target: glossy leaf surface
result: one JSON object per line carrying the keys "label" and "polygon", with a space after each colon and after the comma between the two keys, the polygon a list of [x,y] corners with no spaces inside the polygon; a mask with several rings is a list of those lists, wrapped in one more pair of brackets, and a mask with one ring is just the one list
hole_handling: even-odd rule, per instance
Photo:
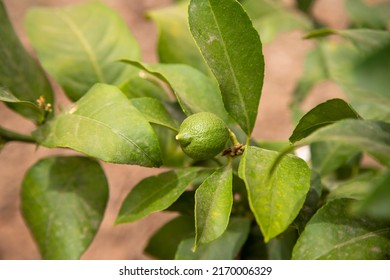
{"label": "glossy leaf surface", "polygon": [[244,218],[232,218],[226,230],[220,238],[199,248],[193,253],[193,249],[195,238],[184,239],[179,245],[179,246],[174,259],[181,260],[232,260],[236,257],[247,238],[249,233],[250,221]]}
{"label": "glossy leaf surface", "polygon": [[195,194],[195,221],[196,233],[195,248],[210,242],[222,235],[228,225],[233,202],[232,183],[232,169],[230,165],[226,167],[221,167],[211,175],[200,185]]}
{"label": "glossy leaf surface", "polygon": [[51,157],[40,160],[27,172],[22,183],[21,198],[22,213],[33,236],[37,243],[43,259],[79,259],[92,241],[101,223],[108,199],[108,183],[101,167],[96,161],[82,157],[74,156],[70,157]]}
{"label": "glossy leaf surface", "polygon": [[310,187],[311,172],[308,166],[303,160],[292,155],[285,156],[275,167],[271,174],[271,168],[280,153],[249,146],[247,146],[239,167],[239,175],[244,181],[247,189],[249,202],[251,209],[255,216],[256,220],[260,227],[266,242],[275,237],[287,229],[298,214],[302,207]]}
{"label": "glossy leaf surface", "polygon": [[319,259],[344,260],[359,260],[386,259],[390,250],[390,229],[389,227],[366,218],[353,217],[349,215],[350,209],[349,207],[352,200],[346,199],[340,199],[329,202],[318,211],[309,222],[304,231],[298,240],[293,252],[293,259],[306,259],[315,260]]}
{"label": "glossy leaf surface", "polygon": [[138,110],[133,106],[128,98],[117,88],[113,86],[102,84],[96,84],[89,92],[68,110],[57,116],[53,120],[34,132],[34,135],[40,144],[50,148],[55,147],[67,147],[108,162],[130,164],[134,164],[151,167],[162,165],[161,159],[160,150],[157,138],[152,128],[148,122]]}
{"label": "glossy leaf surface", "polygon": [[228,112],[247,134],[250,135],[253,129],[255,123],[262,89],[264,74],[264,59],[262,53],[262,45],[258,33],[253,27],[251,20],[242,7],[236,0],[191,0],[189,7],[189,22],[191,32],[205,59],[218,81],[225,106]]}
{"label": "glossy leaf surface", "polygon": [[165,209],[175,202],[191,183],[195,180],[199,170],[199,168],[187,168],[185,169],[178,169],[160,174],[156,176],[149,177],[143,180],[136,185],[127,196],[122,205],[116,220],[116,224],[136,221],[148,215]]}
{"label": "glossy leaf surface", "polygon": [[19,101],[6,103],[10,108],[21,115],[30,119],[37,123],[43,122],[42,112],[36,110],[30,106],[26,106],[26,102],[36,104],[36,101],[41,95],[47,103],[53,103],[53,93],[49,82],[43,71],[39,65],[26,51],[17,36],[8,17],[3,1],[0,1],[0,55],[1,59],[0,68],[0,94],[2,90],[7,91]]}
{"label": "glossy leaf surface", "polygon": [[119,85],[131,76],[137,74],[137,70],[122,64],[117,60],[124,59],[140,59],[140,50],[138,44],[125,23],[116,12],[104,4],[95,2],[60,8],[34,8],[29,11],[26,18],[26,28],[30,41],[37,52],[38,56],[44,67],[62,87],[69,98],[73,101],[77,100],[87,92],[91,86],[97,83],[103,83]]}
{"label": "glossy leaf surface", "polygon": [[346,119],[350,118],[355,119],[360,119],[360,117],[356,111],[347,103],[341,99],[332,99],[318,105],[303,116],[294,130],[292,135],[290,136],[289,140],[293,143],[302,139],[309,135],[316,130],[320,128],[338,121],[342,119]]}

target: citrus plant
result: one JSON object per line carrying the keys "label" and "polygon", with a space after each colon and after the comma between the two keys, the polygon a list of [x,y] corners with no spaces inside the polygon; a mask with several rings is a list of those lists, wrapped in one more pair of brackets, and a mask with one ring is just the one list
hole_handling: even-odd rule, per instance
{"label": "citrus plant", "polygon": [[[159,27],[158,52],[160,63],[150,64],[142,62],[138,44],[122,19],[106,5],[95,2],[61,8],[32,8],[26,18],[27,35],[38,56],[38,63],[26,52],[16,35],[7,16],[4,4],[0,0],[0,98],[10,109],[35,123],[37,128],[27,136],[0,127],[0,142],[21,141],[49,148],[62,147],[80,152],[80,156],[55,156],[41,159],[29,169],[23,180],[21,191],[22,213],[44,259],[78,259],[92,242],[103,217],[108,198],[109,186],[99,161],[148,167],[166,167],[159,175],[148,177],[137,183],[124,200],[116,220],[117,224],[133,222],[159,211],[177,212],[177,216],[154,233],[144,251],[153,257],[163,259],[388,259],[390,255],[390,63],[389,2],[370,6],[361,0],[345,1],[351,28],[344,30],[331,29],[319,21],[312,13],[313,0],[296,0],[294,9],[277,1],[257,0],[183,0],[166,9],[150,11],[148,15]],[[272,41],[277,34],[293,29],[306,30],[306,39],[315,40],[315,46],[307,55],[302,76],[295,89],[291,109],[296,126],[288,142],[267,142],[253,139],[252,134],[257,117],[264,76],[263,44]],[[300,106],[316,84],[331,79],[343,89],[348,100],[331,99],[305,113]],[[45,73],[54,79],[73,103],[70,107],[55,112],[53,89]],[[294,154],[295,148],[310,147],[310,160],[305,161]],[[365,165],[363,154],[377,161],[376,166]]]}

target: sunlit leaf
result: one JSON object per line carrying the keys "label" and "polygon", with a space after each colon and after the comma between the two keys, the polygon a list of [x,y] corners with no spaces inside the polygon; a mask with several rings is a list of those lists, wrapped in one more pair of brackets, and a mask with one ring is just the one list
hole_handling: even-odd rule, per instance
{"label": "sunlit leaf", "polygon": [[390,21],[390,3],[386,2],[375,4],[367,4],[360,0],[346,0],[346,11],[349,18],[352,23],[355,27],[362,28],[381,29],[386,30]]}
{"label": "sunlit leaf", "polygon": [[102,169],[96,161],[85,157],[52,157],[43,159],[36,163],[27,173],[22,183],[21,198],[22,213],[44,259],[78,259],[90,245],[101,223],[108,199],[108,182]]}
{"label": "sunlit leaf", "polygon": [[271,169],[279,154],[278,152],[266,150],[251,146],[247,146],[239,167],[239,175],[245,182],[247,189],[249,202],[251,209],[255,216],[256,220],[260,227],[266,242],[275,237],[287,229],[296,217],[301,209],[305,200],[306,195],[310,188],[311,171],[307,165],[303,160],[292,155],[285,156],[276,166],[271,174]]}
{"label": "sunlit leaf", "polygon": [[230,166],[220,168],[211,175],[200,185],[195,194],[195,215],[196,235],[195,248],[196,248],[212,241],[222,235],[228,225],[233,202],[232,183],[232,168]]}
{"label": "sunlit leaf", "polygon": [[255,123],[262,89],[264,74],[264,61],[262,53],[262,45],[258,33],[254,28],[250,19],[240,4],[234,0],[191,0],[189,7],[189,22],[191,32],[205,59],[218,81],[225,106],[228,112],[247,134],[249,136],[252,132]]}
{"label": "sunlit leaf", "polygon": [[68,110],[57,116],[51,121],[34,132],[34,135],[40,144],[47,147],[67,147],[108,162],[142,165],[152,167],[161,165],[161,154],[157,138],[152,128],[148,122],[138,110],[132,105],[130,101],[119,89],[114,86],[102,84],[96,84],[89,92]]}

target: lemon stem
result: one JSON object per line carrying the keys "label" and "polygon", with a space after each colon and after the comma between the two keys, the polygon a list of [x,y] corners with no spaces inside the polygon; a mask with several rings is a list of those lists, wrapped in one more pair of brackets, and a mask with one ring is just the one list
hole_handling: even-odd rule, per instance
{"label": "lemon stem", "polygon": [[229,136],[231,141],[233,145],[233,146],[242,144],[238,141],[236,136],[232,130],[228,129],[229,133]]}

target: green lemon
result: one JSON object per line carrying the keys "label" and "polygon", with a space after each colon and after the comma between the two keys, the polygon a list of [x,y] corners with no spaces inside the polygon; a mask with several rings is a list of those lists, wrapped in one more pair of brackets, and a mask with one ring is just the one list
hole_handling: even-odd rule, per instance
{"label": "green lemon", "polygon": [[223,120],[214,114],[207,112],[200,112],[202,113],[197,113],[190,116],[183,121],[180,127],[179,132],[176,138],[179,142],[184,153],[196,160],[203,160],[211,158],[215,156],[223,150],[227,141],[229,138],[229,134],[228,129]]}

